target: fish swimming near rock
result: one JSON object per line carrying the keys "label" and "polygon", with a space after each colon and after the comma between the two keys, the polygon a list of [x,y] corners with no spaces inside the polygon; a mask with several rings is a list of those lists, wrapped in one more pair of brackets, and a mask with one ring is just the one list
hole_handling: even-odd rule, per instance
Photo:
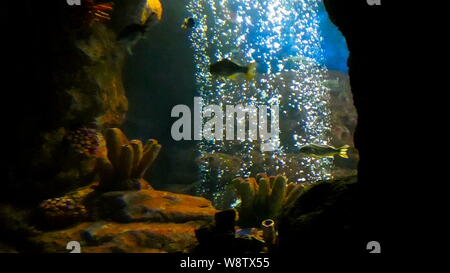
{"label": "fish swimming near rock", "polygon": [[350,147],[349,145],[345,145],[339,148],[336,148],[332,146],[327,145],[315,144],[310,144],[304,146],[300,148],[300,153],[316,158],[334,158],[335,156],[339,156],[343,158],[349,158],[348,154],[348,150]]}
{"label": "fish swimming near rock", "polygon": [[184,22],[181,26],[181,28],[186,29],[190,29],[194,27],[195,27],[195,20],[191,17],[184,19]]}
{"label": "fish swimming near rock", "polygon": [[244,74],[248,80],[253,80],[256,75],[257,62],[252,63],[247,66],[243,66],[239,65],[232,61],[227,59],[223,59],[219,61],[210,65],[210,72],[213,76],[224,77],[234,80],[236,80],[240,75]]}
{"label": "fish swimming near rock", "polygon": [[139,41],[143,38],[147,32],[149,28],[153,23],[157,22],[157,13],[152,13],[143,24],[133,24],[129,25],[122,29],[119,34],[117,38],[117,41],[125,45],[129,53],[132,54],[131,48]]}

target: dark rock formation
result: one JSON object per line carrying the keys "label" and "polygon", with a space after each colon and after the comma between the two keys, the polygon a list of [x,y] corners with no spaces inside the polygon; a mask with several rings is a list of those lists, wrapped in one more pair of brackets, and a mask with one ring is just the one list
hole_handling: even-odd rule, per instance
{"label": "dark rock formation", "polygon": [[198,245],[193,249],[193,253],[205,255],[214,255],[225,254],[232,255],[248,253],[249,254],[253,254],[262,252],[265,243],[259,238],[253,235],[241,236],[237,234],[235,228],[237,215],[236,211],[232,209],[227,210],[222,211],[215,213],[215,222],[204,225],[196,230],[195,233],[198,243]]}
{"label": "dark rock formation", "polygon": [[86,159],[69,155],[64,142],[64,132],[84,126],[92,122],[97,122],[100,127],[120,124],[123,120],[128,107],[122,83],[122,68],[125,58],[124,51],[114,43],[114,32],[106,26],[106,22],[92,21],[86,6],[76,7],[69,6],[65,1],[48,1],[44,3],[38,3],[34,1],[24,1],[20,3],[9,1],[7,15],[20,14],[17,18],[9,18],[10,23],[8,29],[11,40],[7,62],[13,64],[9,69],[8,79],[10,96],[7,110],[10,117],[6,126],[11,133],[5,141],[9,143],[18,143],[19,148],[8,145],[8,177],[2,181],[7,196],[1,196],[17,202],[32,203],[74,189],[87,182],[84,176],[93,170],[79,170],[87,164]]}
{"label": "dark rock formation", "polygon": [[[9,117],[5,125],[9,133],[5,137],[4,143],[16,143],[6,147],[8,161],[6,175],[2,182],[3,189],[0,198],[24,204],[33,205],[45,198],[54,197],[92,182],[93,163],[88,154],[82,153],[75,156],[70,153],[70,145],[64,141],[70,132],[94,123],[99,131],[109,127],[122,125],[129,107],[122,80],[122,70],[127,57],[126,46],[116,41],[117,34],[123,26],[135,22],[142,21],[156,9],[157,19],[161,18],[162,8],[159,0],[151,1],[146,7],[143,1],[135,1],[129,4],[129,9],[115,9],[113,4],[95,0],[82,2],[82,6],[72,6],[63,1],[48,1],[41,3],[26,0],[20,3],[8,1],[8,25],[6,34],[9,38],[6,61],[8,69],[7,81],[8,87],[8,102],[3,116]],[[99,15],[101,5],[110,7]]]}
{"label": "dark rock formation", "polygon": [[388,238],[388,228],[392,226],[388,212],[392,209],[387,204],[389,189],[404,178],[406,173],[399,164],[399,157],[389,153],[388,149],[395,149],[395,154],[403,156],[410,153],[406,152],[407,148],[403,146],[405,139],[398,139],[406,120],[400,115],[405,98],[395,86],[393,80],[397,74],[392,72],[398,68],[394,64],[399,64],[398,60],[389,53],[396,50],[391,35],[396,26],[388,12],[389,4],[385,0],[381,6],[369,6],[366,1],[354,1],[324,0],[330,19],[336,24],[346,39],[350,53],[348,64],[350,81],[353,98],[358,115],[358,122],[355,133],[355,145],[359,152],[360,160],[358,168],[358,183],[348,183],[344,181],[333,181],[334,185],[325,183],[314,186],[308,194],[300,198],[291,210],[285,214],[279,229],[280,243],[280,251],[284,253],[319,253],[335,255],[354,253],[367,253],[366,244],[372,240],[378,240],[382,245]]}
{"label": "dark rock formation", "polygon": [[295,250],[296,254],[320,254],[329,254],[347,252],[351,252],[358,253],[358,249],[353,248],[358,242],[359,233],[357,220],[361,217],[355,204],[355,197],[358,193],[354,186],[356,182],[356,177],[351,177],[344,180],[337,180],[330,182],[321,182],[313,185],[304,192],[299,198],[293,207],[282,215],[279,225],[279,251],[286,253]]}

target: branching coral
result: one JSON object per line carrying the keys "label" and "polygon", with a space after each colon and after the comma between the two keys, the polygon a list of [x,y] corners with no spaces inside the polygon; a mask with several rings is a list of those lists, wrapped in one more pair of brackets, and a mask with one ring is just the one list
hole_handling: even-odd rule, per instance
{"label": "branching coral", "polygon": [[237,178],[232,181],[232,183],[241,199],[241,204],[239,208],[240,220],[240,225],[255,225],[266,219],[277,219],[281,211],[285,208],[290,206],[295,202],[302,192],[304,185],[292,182],[288,183],[288,179],[281,175],[268,177],[266,174],[258,174],[256,178],[251,177],[246,179],[241,178]]}
{"label": "branching coral", "polygon": [[155,139],[149,139],[145,145],[139,140],[133,140],[129,141],[123,132],[117,128],[110,128],[105,133],[105,137],[107,149],[107,158],[99,158],[100,180],[100,184],[103,189],[108,190],[136,190],[141,189],[141,182],[146,172],[150,167],[158,155],[161,147]]}

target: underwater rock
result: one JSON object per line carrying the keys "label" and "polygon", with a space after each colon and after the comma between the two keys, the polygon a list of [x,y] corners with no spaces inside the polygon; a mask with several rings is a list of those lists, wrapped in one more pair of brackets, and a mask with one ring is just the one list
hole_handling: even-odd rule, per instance
{"label": "underwater rock", "polygon": [[139,140],[133,140],[129,141],[123,132],[117,128],[111,128],[106,130],[105,135],[107,151],[107,157],[99,159],[98,166],[100,177],[100,184],[101,190],[106,191],[135,190],[141,189],[143,177],[155,160],[159,153],[161,146],[156,140],[149,139],[145,145]]}
{"label": "underwater rock", "polygon": [[1,242],[0,243],[0,253],[20,253],[17,250],[10,246]]}
{"label": "underwater rock", "polygon": [[[48,41],[52,54],[52,74],[44,77],[49,78],[48,86],[40,88],[39,96],[36,100],[36,106],[26,112],[31,116],[40,115],[45,117],[38,121],[26,116],[20,126],[26,127],[19,136],[20,140],[26,135],[29,139],[25,149],[17,150],[20,163],[14,163],[14,179],[11,183],[12,192],[18,194],[19,199],[25,190],[34,193],[22,199],[29,200],[47,198],[76,188],[92,181],[89,176],[93,174],[94,163],[71,154],[67,156],[63,140],[64,134],[72,129],[95,121],[101,129],[106,126],[119,126],[124,120],[125,114],[128,109],[128,103],[122,81],[122,70],[126,55],[122,48],[116,44],[114,32],[102,23],[94,23],[87,29],[79,29],[77,24],[72,19],[81,21],[81,17],[77,19],[70,17],[59,26],[56,22],[49,32],[56,33],[51,37],[44,37],[53,40]],[[60,18],[64,18],[65,11],[61,11]],[[47,90],[45,94],[41,94],[42,90]]]}
{"label": "underwater rock", "polygon": [[0,252],[5,251],[10,251],[15,252],[15,250],[19,251],[23,250],[27,250],[28,244],[27,240],[31,237],[39,235],[40,231],[35,228],[31,221],[32,221],[29,211],[16,208],[11,205],[4,204],[0,204]]}
{"label": "underwater rock", "polygon": [[124,224],[112,222],[86,222],[64,230],[54,231],[45,233],[32,239],[33,244],[37,245],[42,248],[42,252],[53,253],[65,253],[69,252],[66,248],[67,242],[76,240],[81,243],[81,253],[163,253],[182,252],[196,244],[196,240],[194,232],[203,222],[173,223],[130,223]]}
{"label": "underwater rock", "polygon": [[[111,1],[87,0],[80,7],[69,7],[64,3],[57,5],[49,2],[41,5],[30,5],[29,14],[45,20],[34,20],[36,27],[26,29],[32,37],[38,37],[33,51],[26,46],[28,39],[22,40],[14,55],[19,56],[15,61],[18,73],[14,73],[14,82],[22,82],[27,85],[23,90],[39,90],[35,92],[29,92],[24,96],[18,96],[12,101],[19,117],[10,122],[13,126],[10,139],[24,143],[21,149],[11,149],[18,160],[7,165],[11,172],[11,176],[5,196],[13,201],[20,199],[30,203],[62,194],[91,182],[89,176],[92,172],[92,162],[79,164],[79,158],[65,159],[61,139],[56,140],[56,131],[62,129],[68,131],[81,125],[96,122],[100,129],[122,125],[128,110],[128,100],[125,94],[122,75],[127,55],[125,50],[116,40],[118,32],[113,25],[120,20],[122,24],[132,23],[121,19],[132,15],[136,21],[144,20],[154,12],[161,21],[163,10],[160,0]],[[23,81],[26,76],[38,73],[35,81]],[[19,33],[23,26],[16,25],[14,32]],[[136,12],[132,14],[127,11],[128,7]]]}
{"label": "underwater rock", "polygon": [[252,234],[247,234],[237,235],[235,226],[237,217],[237,212],[233,209],[221,211],[216,213],[214,222],[202,226],[195,231],[195,234],[199,244],[193,249],[193,253],[200,254],[227,254],[250,253],[259,253],[263,251],[264,241],[259,237]]}
{"label": "underwater rock", "polygon": [[[90,131],[89,136],[85,135],[78,130],[87,129],[84,126],[72,131],[61,127],[56,130],[45,133],[40,137],[43,143],[30,152],[24,160],[32,159],[28,173],[24,171],[28,176],[8,186],[14,188],[9,191],[12,204],[19,199],[26,203],[33,203],[54,197],[58,197],[70,191],[90,183],[95,179],[95,170],[97,163],[97,157],[105,155],[105,150],[101,144],[101,138],[99,135],[97,146],[97,140],[93,140],[96,134]],[[20,177],[15,174],[14,179]]]}
{"label": "underwater rock", "polygon": [[239,224],[245,226],[258,226],[263,220],[270,219],[277,219],[282,210],[291,206],[302,193],[304,188],[304,184],[297,184],[293,182],[288,183],[287,178],[281,175],[269,177],[263,173],[254,178],[249,178],[245,179],[241,178],[234,179],[232,183],[233,183],[241,200],[241,203],[239,207]]}
{"label": "underwater rock", "polygon": [[211,222],[216,211],[209,200],[200,197],[153,190],[141,190],[139,191],[120,191],[104,193],[97,201],[97,215],[103,219],[126,223],[131,222],[173,222],[178,223],[201,220]]}
{"label": "underwater rock", "polygon": [[345,179],[311,184],[289,209],[285,210],[280,218],[278,229],[279,237],[279,251],[283,253],[289,253],[294,249],[299,253],[307,254],[316,253],[339,253],[343,251],[347,251],[346,246],[354,246],[357,234],[355,223],[359,217],[355,212],[357,209],[355,197],[356,181],[356,177],[352,177]]}

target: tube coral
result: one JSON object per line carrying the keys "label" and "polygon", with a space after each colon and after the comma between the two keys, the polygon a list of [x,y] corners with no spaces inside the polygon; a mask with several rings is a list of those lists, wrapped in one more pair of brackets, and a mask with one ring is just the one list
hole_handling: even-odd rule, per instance
{"label": "tube coral", "polygon": [[274,221],[270,219],[265,219],[267,220],[262,221],[261,225],[263,233],[263,237],[266,244],[270,246],[271,245],[275,244],[277,235],[276,232],[275,227],[275,223]]}
{"label": "tube coral", "polygon": [[101,187],[107,190],[135,190],[141,188],[141,181],[147,171],[151,166],[159,153],[161,146],[156,140],[152,139],[148,140],[145,147],[140,140],[133,140],[129,141],[123,132],[117,128],[106,129],[105,136],[107,151],[107,158],[100,158],[98,163]]}
{"label": "tube coral", "polygon": [[304,186],[303,184],[289,183],[287,178],[281,175],[269,177],[265,174],[258,174],[256,178],[249,178],[245,179],[241,178],[237,178],[232,181],[232,184],[236,190],[241,200],[241,204],[239,208],[240,224],[245,225],[254,225],[266,219],[277,219],[281,211],[294,203],[303,191]]}

